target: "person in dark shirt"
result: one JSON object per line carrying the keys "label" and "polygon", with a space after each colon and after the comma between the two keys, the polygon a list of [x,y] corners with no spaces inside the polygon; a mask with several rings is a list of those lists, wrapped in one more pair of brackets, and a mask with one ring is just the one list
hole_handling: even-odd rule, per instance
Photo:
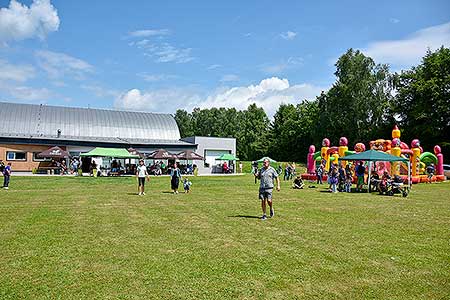
{"label": "person in dark shirt", "polygon": [[435,167],[433,163],[431,163],[426,169],[428,176],[428,183],[431,183],[432,182],[432,178],[435,172]]}
{"label": "person in dark shirt", "polygon": [[357,165],[355,169],[355,173],[357,177],[357,191],[361,191],[363,187],[364,183],[365,168],[362,161],[360,161],[358,165]]}
{"label": "person in dark shirt", "polygon": [[4,179],[3,188],[7,190],[9,189],[10,178],[12,172],[11,163],[9,163],[4,167],[3,172]]}
{"label": "person in dark shirt", "polygon": [[304,183],[300,176],[298,176],[294,179],[293,184],[293,189],[303,189],[304,185]]}

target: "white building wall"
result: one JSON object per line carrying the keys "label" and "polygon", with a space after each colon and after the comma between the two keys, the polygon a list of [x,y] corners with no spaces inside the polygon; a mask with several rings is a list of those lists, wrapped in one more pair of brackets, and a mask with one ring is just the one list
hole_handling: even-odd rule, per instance
{"label": "white building wall", "polygon": [[[200,175],[210,174],[219,172],[219,164],[223,163],[222,161],[218,161],[215,159],[219,157],[225,153],[230,153],[236,156],[236,139],[234,138],[205,137],[196,136],[192,137],[183,138],[182,140],[190,143],[197,144],[197,149],[195,152],[201,155],[205,158],[205,161],[193,161],[198,167],[198,171]],[[227,163],[233,163],[232,161]]]}

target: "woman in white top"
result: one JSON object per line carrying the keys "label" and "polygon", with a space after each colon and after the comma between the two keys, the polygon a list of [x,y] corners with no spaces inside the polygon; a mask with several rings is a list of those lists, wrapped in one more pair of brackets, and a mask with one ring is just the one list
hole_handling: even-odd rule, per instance
{"label": "woman in white top", "polygon": [[137,167],[136,176],[138,179],[138,191],[139,191],[138,195],[145,195],[144,188],[145,184],[145,180],[146,178],[149,179],[147,169],[145,165],[143,160],[140,160],[139,162],[139,166]]}

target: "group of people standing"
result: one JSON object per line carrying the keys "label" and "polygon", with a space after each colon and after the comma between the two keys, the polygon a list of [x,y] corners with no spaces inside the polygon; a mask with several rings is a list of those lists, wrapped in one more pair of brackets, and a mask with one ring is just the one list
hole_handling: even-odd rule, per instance
{"label": "group of people standing", "polygon": [[323,175],[327,174],[329,187],[330,192],[337,193],[338,191],[343,192],[351,192],[354,171],[357,178],[357,183],[356,190],[361,191],[363,187],[364,182],[365,167],[361,161],[353,170],[351,164],[348,164],[344,167],[341,163],[339,166],[336,164],[330,164],[330,168],[327,172],[325,169],[325,165],[323,162],[317,166],[316,171],[317,184],[323,184]]}
{"label": "group of people standing", "polygon": [[[144,163],[144,160],[140,160],[136,172],[136,176],[138,180],[138,195],[145,195],[145,182],[150,180],[149,173]],[[177,165],[176,161],[170,169],[169,173],[171,180],[171,189],[174,194],[178,194],[179,185],[182,178],[181,170],[178,167],[178,163]],[[183,186],[185,193],[189,193],[191,188],[192,183],[185,177],[183,184]]]}
{"label": "group of people standing", "polygon": [[[296,172],[296,167],[295,163],[288,163],[284,169],[284,175],[283,180],[286,181],[286,180],[290,181],[295,176]],[[279,172],[277,173],[281,174],[282,167],[281,164],[278,168]]]}

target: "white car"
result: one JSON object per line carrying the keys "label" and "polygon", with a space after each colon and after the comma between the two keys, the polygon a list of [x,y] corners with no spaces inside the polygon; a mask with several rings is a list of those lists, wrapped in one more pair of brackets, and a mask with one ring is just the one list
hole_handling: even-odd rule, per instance
{"label": "white car", "polygon": [[444,164],[443,166],[444,170],[444,174],[446,177],[446,179],[450,179],[450,165],[448,164]]}

